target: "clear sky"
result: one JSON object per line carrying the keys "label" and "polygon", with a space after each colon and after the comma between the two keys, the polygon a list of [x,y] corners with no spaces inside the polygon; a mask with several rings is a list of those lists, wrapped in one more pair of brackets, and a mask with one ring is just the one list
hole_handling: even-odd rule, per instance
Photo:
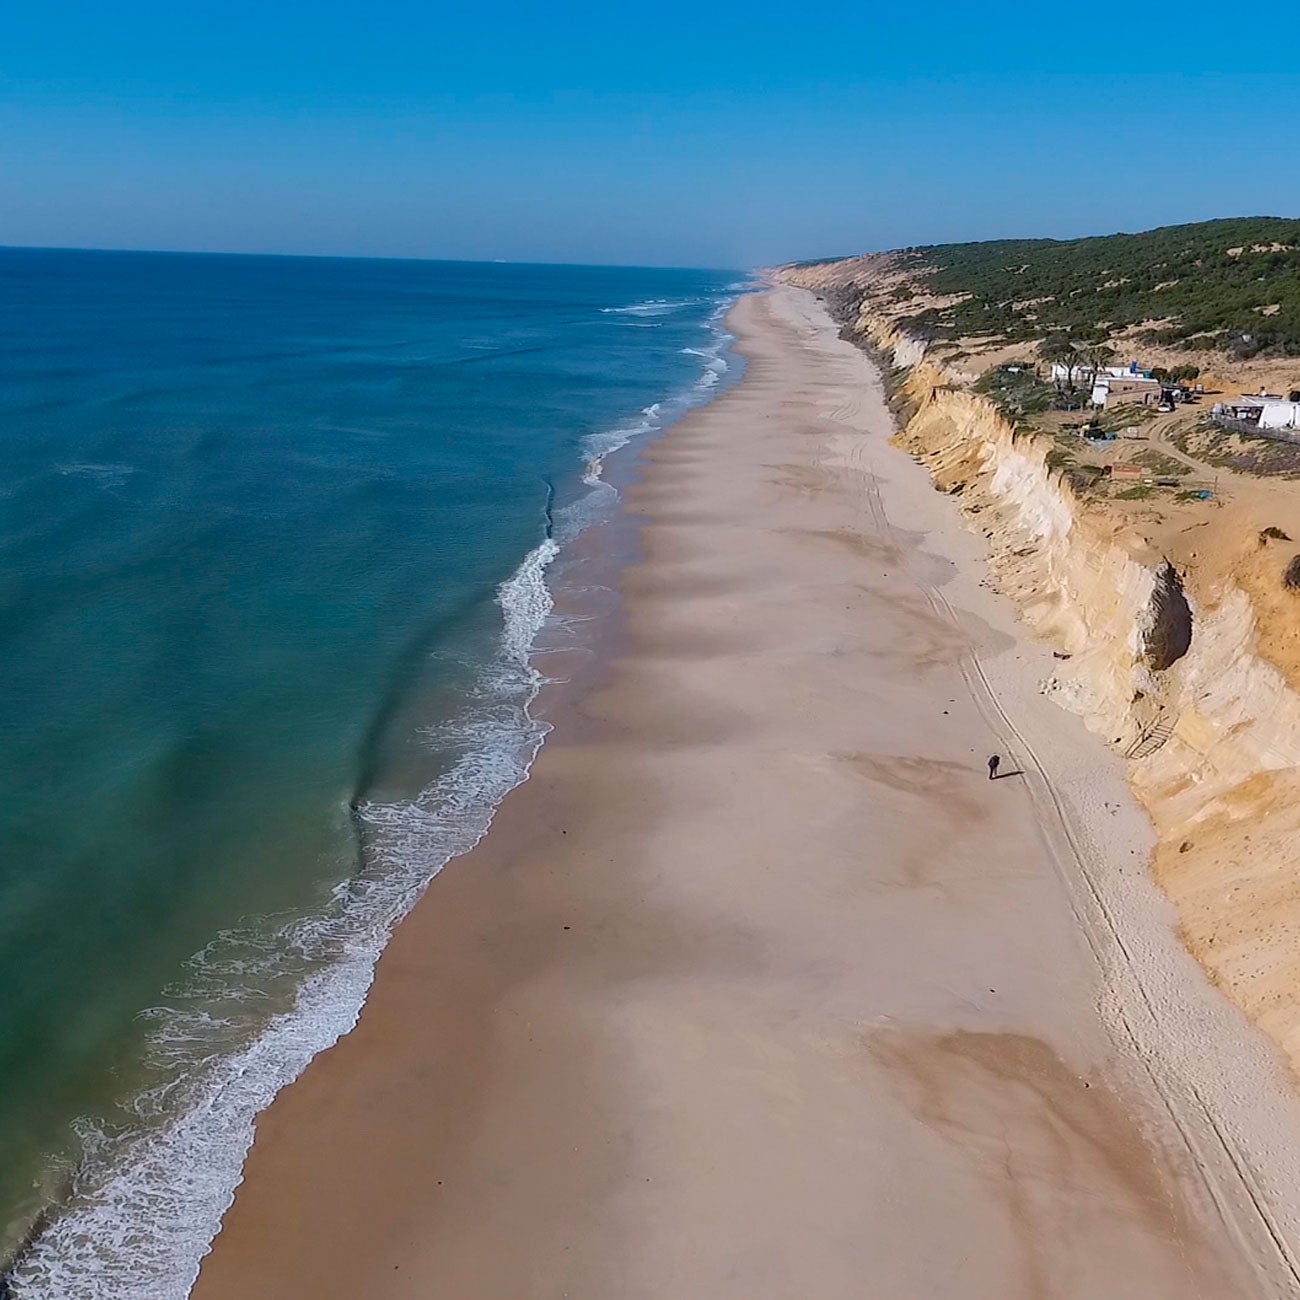
{"label": "clear sky", "polygon": [[1293,70],[1294,6],[1273,1],[1112,6],[1009,3],[684,0],[510,3],[506,0],[63,0],[6,6],[0,41],[0,244],[283,252],[737,267],[904,244],[1006,236],[1099,233],[1223,215],[1300,213],[1300,74]]}

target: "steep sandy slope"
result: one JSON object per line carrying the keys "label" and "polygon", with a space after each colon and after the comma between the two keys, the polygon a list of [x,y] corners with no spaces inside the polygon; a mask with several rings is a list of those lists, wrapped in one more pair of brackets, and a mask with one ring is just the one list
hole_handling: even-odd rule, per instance
{"label": "steep sandy slope", "polygon": [[[1296,647],[1300,600],[1280,579],[1288,557],[1257,526],[1263,518],[1285,518],[1296,503],[1263,489],[1247,505],[1186,525],[1153,519],[1150,530],[1086,507],[1046,462],[1047,445],[1015,432],[990,402],[966,388],[968,377],[929,359],[923,344],[900,333],[868,304],[846,327],[893,369],[901,424],[897,441],[929,467],[938,489],[959,495],[967,520],[989,539],[995,577],[1035,632],[1060,650],[1060,668],[1044,688],[1129,760],[1130,780],[1159,833],[1153,871],[1177,908],[1184,942],[1229,996],[1280,1045],[1300,1072],[1300,692]],[[869,258],[850,263],[782,270],[780,279],[830,294],[872,271]]]}

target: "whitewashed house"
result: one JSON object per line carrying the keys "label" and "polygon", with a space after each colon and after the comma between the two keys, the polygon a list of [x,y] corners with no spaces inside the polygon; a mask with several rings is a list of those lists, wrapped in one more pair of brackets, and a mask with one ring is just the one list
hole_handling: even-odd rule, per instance
{"label": "whitewashed house", "polygon": [[1148,404],[1159,401],[1162,390],[1161,381],[1152,377],[1149,372],[1142,371],[1135,362],[1129,367],[1107,367],[1099,372],[1092,389],[1091,400],[1093,405],[1104,408],[1125,403]]}
{"label": "whitewashed house", "polygon": [[1051,366],[1050,380],[1058,384],[1079,384],[1086,378],[1091,377],[1091,368],[1080,363],[1070,363],[1054,362]]}
{"label": "whitewashed house", "polygon": [[1090,400],[1095,407],[1106,408],[1126,403],[1148,405],[1159,401],[1162,389],[1160,381],[1139,376],[1127,377],[1103,379],[1094,384]]}
{"label": "whitewashed house", "polygon": [[1246,425],[1269,430],[1300,429],[1300,390],[1295,390],[1286,397],[1267,394],[1241,396],[1228,402],[1216,403],[1211,413],[1217,418],[1225,419],[1239,425]]}
{"label": "whitewashed house", "polygon": [[1094,378],[1098,380],[1109,378],[1121,378],[1135,375],[1149,378],[1151,373],[1134,360],[1126,366],[1113,366],[1099,368],[1094,377],[1093,366],[1080,362],[1069,363],[1053,362],[1051,368],[1051,380],[1058,382],[1078,382],[1085,378]]}
{"label": "whitewashed house", "polygon": [[1074,363],[1054,362],[1051,367],[1051,379],[1058,384],[1067,383],[1072,385],[1087,381],[1092,382],[1091,401],[1093,405],[1104,408],[1126,402],[1147,403],[1160,400],[1161,383],[1135,361],[1126,366],[1110,366],[1096,369],[1082,362]]}

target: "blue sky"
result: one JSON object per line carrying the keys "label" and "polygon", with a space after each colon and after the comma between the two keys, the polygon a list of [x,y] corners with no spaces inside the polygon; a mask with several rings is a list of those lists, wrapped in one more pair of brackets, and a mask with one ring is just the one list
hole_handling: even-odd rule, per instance
{"label": "blue sky", "polygon": [[251,0],[67,0],[7,7],[0,50],[0,243],[742,267],[799,257],[967,238],[1095,233],[1224,215],[1300,213],[1300,74],[1252,71],[1292,61],[1284,48],[1295,22],[1289,4],[1164,3],[1122,11],[1015,3],[681,3],[448,3]]}

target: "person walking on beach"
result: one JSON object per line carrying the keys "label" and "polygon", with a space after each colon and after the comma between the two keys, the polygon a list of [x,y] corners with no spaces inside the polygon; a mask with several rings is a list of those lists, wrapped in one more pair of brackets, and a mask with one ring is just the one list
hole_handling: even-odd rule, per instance
{"label": "person walking on beach", "polygon": [[1000,763],[1000,755],[994,754],[988,758],[988,777],[989,781],[997,779],[997,774]]}

